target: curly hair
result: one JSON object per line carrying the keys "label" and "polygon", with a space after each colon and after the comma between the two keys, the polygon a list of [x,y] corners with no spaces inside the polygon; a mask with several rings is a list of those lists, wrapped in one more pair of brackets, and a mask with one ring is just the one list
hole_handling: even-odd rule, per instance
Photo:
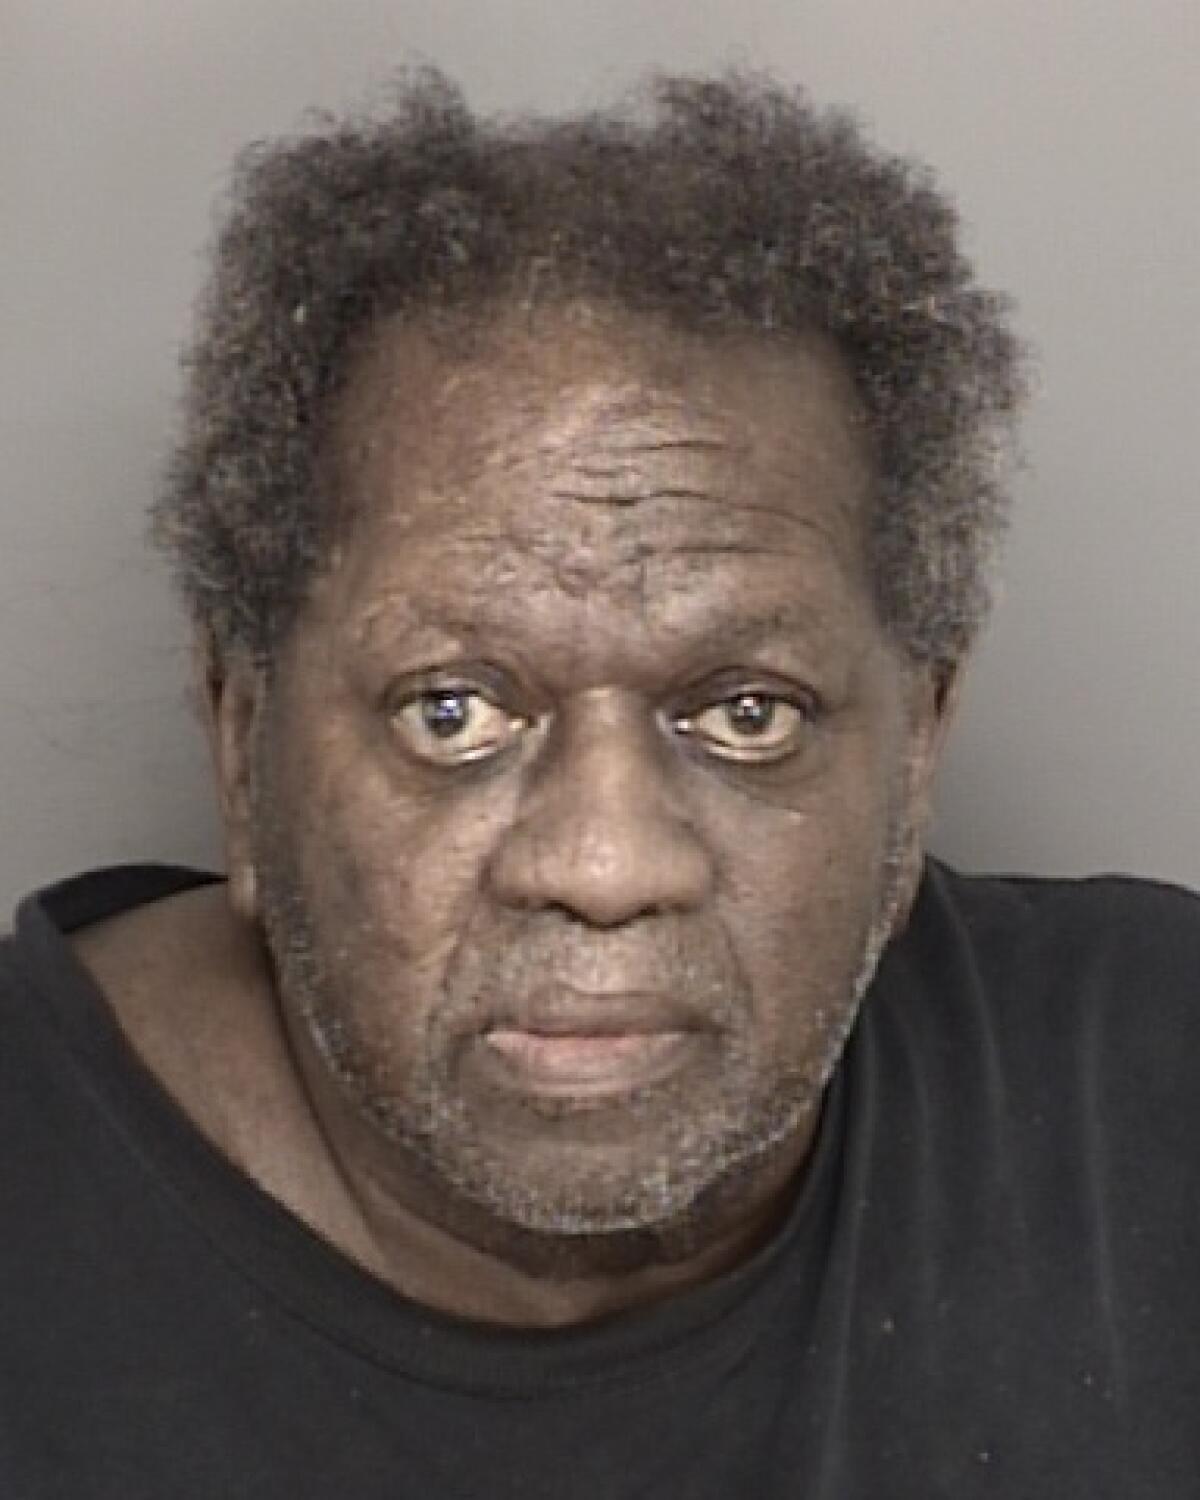
{"label": "curly hair", "polygon": [[1006,470],[1024,387],[1024,353],[1005,297],[979,287],[958,243],[958,215],[923,167],[872,146],[847,112],[816,110],[801,93],[759,76],[655,77],[617,106],[568,118],[477,118],[445,75],[428,70],[401,76],[382,110],[343,118],[319,117],[295,137],[250,147],[240,158],[186,366],[181,429],[153,514],[153,533],[171,555],[192,614],[222,654],[239,649],[268,660],[293,620],[326,556],[333,522],[318,474],[324,433],[356,348],[385,317],[425,318],[526,296],[590,294],[699,333],[753,332],[772,339],[826,334],[841,352],[857,389],[878,472],[867,534],[879,616],[913,659],[953,662],[969,647],[987,612],[989,563],[1007,519]]}

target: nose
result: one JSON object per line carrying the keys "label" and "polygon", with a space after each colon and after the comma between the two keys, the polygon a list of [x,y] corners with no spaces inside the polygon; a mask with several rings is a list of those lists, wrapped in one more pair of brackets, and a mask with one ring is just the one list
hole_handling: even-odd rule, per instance
{"label": "nose", "polygon": [[494,893],[508,905],[526,909],[559,909],[595,927],[613,927],[646,915],[689,910],[701,905],[712,887],[713,866],[701,838],[683,815],[671,786],[672,753],[638,704],[600,691],[584,697],[554,728],[522,802],[518,817],[495,852],[489,871]]}

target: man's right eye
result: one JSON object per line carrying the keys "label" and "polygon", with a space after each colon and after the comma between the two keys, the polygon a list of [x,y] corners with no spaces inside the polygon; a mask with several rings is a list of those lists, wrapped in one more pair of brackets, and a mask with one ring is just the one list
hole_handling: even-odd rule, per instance
{"label": "man's right eye", "polygon": [[429,688],[413,694],[392,708],[391,723],[411,755],[432,764],[450,766],[478,761],[505,749],[527,726],[527,721],[503,709],[478,689],[459,686]]}

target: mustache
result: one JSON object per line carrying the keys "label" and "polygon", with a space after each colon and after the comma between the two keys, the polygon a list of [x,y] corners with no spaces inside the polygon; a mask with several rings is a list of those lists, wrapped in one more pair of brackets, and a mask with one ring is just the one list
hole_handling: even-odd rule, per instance
{"label": "mustache", "polygon": [[475,1033],[503,1025],[547,1033],[726,1029],[748,1013],[751,991],[731,943],[720,927],[667,916],[648,916],[615,929],[593,929],[567,915],[543,912],[487,932],[468,932],[448,968],[439,1025],[453,1031]]}

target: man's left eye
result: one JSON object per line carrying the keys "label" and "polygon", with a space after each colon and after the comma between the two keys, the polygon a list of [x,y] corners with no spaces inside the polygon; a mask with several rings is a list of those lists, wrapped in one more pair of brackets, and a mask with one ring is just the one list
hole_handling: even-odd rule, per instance
{"label": "man's left eye", "polygon": [[753,763],[781,759],[794,749],[811,722],[811,714],[796,704],[776,694],[763,691],[747,691],[730,696],[675,721],[677,731],[701,741],[708,752],[724,759]]}
{"label": "man's left eye", "polygon": [[507,712],[476,689],[448,687],[423,690],[399,705],[393,712],[393,723],[409,751],[418,758],[434,764],[446,765],[479,760],[507,746],[525,726],[524,720]]}

